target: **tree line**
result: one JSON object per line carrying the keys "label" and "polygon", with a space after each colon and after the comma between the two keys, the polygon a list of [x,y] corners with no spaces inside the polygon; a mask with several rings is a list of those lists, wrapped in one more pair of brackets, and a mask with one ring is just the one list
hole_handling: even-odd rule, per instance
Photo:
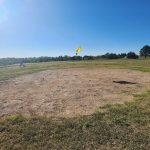
{"label": "tree line", "polygon": [[123,58],[134,59],[138,59],[139,57],[140,56],[144,56],[146,59],[149,55],[150,57],[150,46],[147,45],[143,47],[140,51],[140,55],[138,55],[137,54],[133,52],[117,54],[115,53],[107,53],[103,55],[94,56],[90,56],[86,55],[82,57],[83,56],[70,56],[64,55],[66,56],[52,57],[46,57],[48,56],[42,57],[38,57],[22,58],[1,58],[0,61],[0,66],[5,65],[17,64],[30,63],[46,62],[57,61],[68,61],[85,60],[90,60],[107,59],[118,59]]}

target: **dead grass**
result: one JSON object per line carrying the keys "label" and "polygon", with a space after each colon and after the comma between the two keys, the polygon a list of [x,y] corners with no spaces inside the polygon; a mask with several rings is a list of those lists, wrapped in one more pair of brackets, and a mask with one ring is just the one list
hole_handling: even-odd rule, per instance
{"label": "dead grass", "polygon": [[[129,101],[133,98],[133,94],[140,93],[145,90],[150,88],[150,77],[149,73],[146,73],[121,69],[108,69],[100,68],[87,69],[80,68],[76,69],[64,69],[45,71],[28,75],[26,75],[7,81],[0,82],[0,116],[4,115],[15,114],[30,115],[51,116],[72,117],[80,115],[88,115],[93,113],[99,107],[108,104],[121,103]],[[113,81],[119,81],[123,80],[130,83],[131,82],[137,84],[119,84]]]}
{"label": "dead grass", "polygon": [[[53,150],[91,150],[95,149],[100,150],[150,150],[150,91],[140,95],[135,93],[141,92],[147,87],[148,89],[149,82],[148,82],[142,78],[145,74],[145,73],[138,72],[141,76],[131,74],[132,71],[125,71],[130,73],[127,79],[124,75],[124,72],[122,72],[121,80],[124,80],[136,81],[139,84],[133,85],[124,85],[128,87],[120,89],[122,85],[115,84],[118,88],[116,92],[117,94],[130,95],[134,96],[134,100],[131,102],[126,102],[123,104],[118,104],[110,105],[112,95],[106,98],[108,105],[100,105],[96,113],[91,112],[90,114],[71,118],[50,117],[40,116],[33,111],[33,109],[28,109],[32,115],[29,117],[21,115],[12,115],[12,112],[7,115],[0,117],[0,150]],[[1,96],[13,103],[7,103],[10,104],[15,104],[14,106],[9,108],[8,106],[6,101],[1,101],[0,110],[7,108],[14,110],[18,107],[18,101],[13,101],[14,99],[18,100],[22,98],[24,91],[29,92],[27,98],[31,98],[33,94],[38,97],[38,92],[32,93],[30,93],[30,90],[35,91],[41,86],[43,81],[37,76],[42,74],[40,73],[26,76],[22,76],[16,79],[10,79],[21,75],[33,73],[45,70],[54,70],[59,73],[59,71],[55,69],[70,68],[83,68],[90,69],[91,73],[96,68],[111,68],[115,69],[122,68],[120,69],[140,70],[138,71],[150,72],[150,60],[104,60],[100,61],[70,62],[29,64],[24,69],[17,66],[13,66],[0,68],[0,81],[1,79],[0,88]],[[95,90],[102,84],[97,84],[98,74],[95,78],[95,75],[86,73],[88,78],[83,77],[82,84],[85,82],[84,78],[89,81],[90,84],[84,84],[87,89],[91,88],[93,91],[92,95],[95,96]],[[24,84],[18,84],[24,82],[24,78],[28,79],[28,76],[32,76],[38,80],[33,80],[32,87],[30,84],[24,85],[31,89],[29,90],[20,86]],[[103,86],[111,81],[115,81],[120,79],[115,77],[110,72],[110,77],[103,81]],[[78,97],[75,99],[77,103],[83,99],[80,89],[79,90],[75,84],[76,93]],[[112,89],[105,87],[105,97],[109,93],[113,93],[114,86]],[[11,90],[4,94],[1,89],[6,90],[8,86]],[[58,77],[63,76],[67,80],[68,76],[58,73]],[[62,85],[68,86],[68,90],[71,89],[67,81]],[[15,88],[18,87],[17,91],[19,92],[18,97],[16,97]],[[78,74],[74,74],[74,80],[80,82],[75,78],[78,78]],[[121,96],[117,101],[125,102],[124,101]],[[87,96],[90,91],[83,90]],[[58,87],[55,86],[56,82],[52,82],[51,86]],[[150,75],[146,72],[146,75],[148,80]],[[54,91],[62,87],[58,84],[59,88],[54,88]],[[32,99],[25,99],[29,102]],[[58,110],[65,110],[63,107]],[[51,82],[51,77],[47,79]],[[10,100],[11,94],[14,96]],[[81,108],[86,108],[84,104]],[[33,105],[30,102],[28,106]],[[37,110],[40,112],[40,106]],[[105,78],[107,74],[103,74]],[[46,79],[45,83],[49,83]],[[118,93],[118,89],[122,91]],[[91,106],[90,102],[87,106]],[[92,110],[88,108],[87,111]],[[73,92],[69,91],[72,95]],[[100,94],[98,90],[97,94]],[[93,96],[93,102],[95,99]],[[19,109],[23,111],[23,108]],[[54,96],[57,94],[56,91]],[[60,92],[61,98],[62,96]]]}
{"label": "dead grass", "polygon": [[102,150],[129,150],[133,149],[138,150],[149,150],[150,148],[150,98],[150,91],[140,95],[135,95],[134,101],[123,104],[117,105],[106,106],[100,109],[105,109],[106,111],[102,113],[100,111],[92,115],[73,118],[68,119],[64,118],[56,118],[34,117],[26,118],[20,115],[15,116],[1,117],[0,120],[0,146],[1,150],[10,150],[8,149],[17,150],[39,150],[45,150],[49,149],[54,150],[58,149],[69,150],[80,150],[84,149],[89,150],[97,149]]}

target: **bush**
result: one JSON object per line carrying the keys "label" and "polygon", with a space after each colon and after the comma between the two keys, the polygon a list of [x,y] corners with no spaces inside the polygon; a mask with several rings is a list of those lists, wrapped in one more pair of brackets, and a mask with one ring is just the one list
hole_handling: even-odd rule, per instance
{"label": "bush", "polygon": [[104,55],[102,55],[102,58],[111,59],[118,59],[119,58],[117,54],[113,53],[107,53]]}
{"label": "bush", "polygon": [[127,58],[130,59],[138,59],[140,57],[133,52],[129,52],[128,54],[127,52]]}

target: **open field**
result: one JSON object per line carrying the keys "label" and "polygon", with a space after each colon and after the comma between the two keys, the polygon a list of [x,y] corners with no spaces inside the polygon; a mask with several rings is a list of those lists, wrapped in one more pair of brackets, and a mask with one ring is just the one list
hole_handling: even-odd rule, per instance
{"label": "open field", "polygon": [[0,122],[0,144],[1,150],[39,150],[60,150],[94,150],[92,149],[101,150],[149,150],[150,148],[150,91],[140,95],[135,95],[134,101],[120,105],[107,106],[103,108],[108,110],[107,111],[94,113],[93,115],[74,118],[62,118],[58,119],[41,117],[34,117],[26,118],[22,116],[17,116],[1,117]]}
{"label": "open field", "polygon": [[0,80],[5,80],[16,77],[21,75],[28,74],[41,71],[48,70],[57,69],[76,68],[121,68],[126,69],[137,70],[141,71],[150,72],[150,59],[144,60],[145,59],[139,60],[134,60],[124,59],[120,59],[118,60],[106,60],[88,61],[69,62],[55,62],[41,63],[27,64],[26,67],[21,67],[18,65],[13,65],[5,67],[6,66],[1,66],[0,69]]}
{"label": "open field", "polygon": [[15,65],[0,68],[0,149],[4,150],[11,149],[15,149],[22,150],[26,149],[31,150],[64,149],[80,150],[84,149],[89,150],[97,149],[104,150],[126,150],[130,149],[141,150],[150,150],[150,65],[150,59],[147,60],[109,60],[91,61],[69,62],[55,62],[47,63],[27,64],[27,66],[21,68]]}
{"label": "open field", "polygon": [[[107,104],[122,103],[128,101],[132,99],[134,94],[140,93],[150,88],[150,77],[149,73],[145,73],[137,71],[133,71],[125,69],[108,69],[100,68],[94,69],[81,68],[75,69],[64,69],[44,71],[36,73],[30,75],[26,75],[7,81],[0,81],[0,115],[7,115],[19,113],[23,115],[37,115],[73,117],[79,115],[88,115],[96,111],[99,107]],[[137,84],[120,84],[112,81],[123,81],[121,80],[131,82]]]}

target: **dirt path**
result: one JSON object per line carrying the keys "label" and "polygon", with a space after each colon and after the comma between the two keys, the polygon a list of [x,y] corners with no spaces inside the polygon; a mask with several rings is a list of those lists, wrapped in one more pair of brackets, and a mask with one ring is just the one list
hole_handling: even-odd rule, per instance
{"label": "dirt path", "polygon": [[[31,115],[38,114],[36,115],[57,116],[67,116],[71,117],[79,115],[85,115],[93,113],[96,109],[107,104],[118,103],[122,103],[129,100],[133,98],[133,94],[138,93],[150,88],[150,74],[136,71],[125,70],[121,69],[67,69],[65,70],[55,70],[45,71],[41,72],[23,76],[7,81],[0,82],[0,116],[4,115],[20,113],[26,115]],[[119,81],[121,80],[131,82],[135,82],[138,84],[119,84],[112,81]]]}

